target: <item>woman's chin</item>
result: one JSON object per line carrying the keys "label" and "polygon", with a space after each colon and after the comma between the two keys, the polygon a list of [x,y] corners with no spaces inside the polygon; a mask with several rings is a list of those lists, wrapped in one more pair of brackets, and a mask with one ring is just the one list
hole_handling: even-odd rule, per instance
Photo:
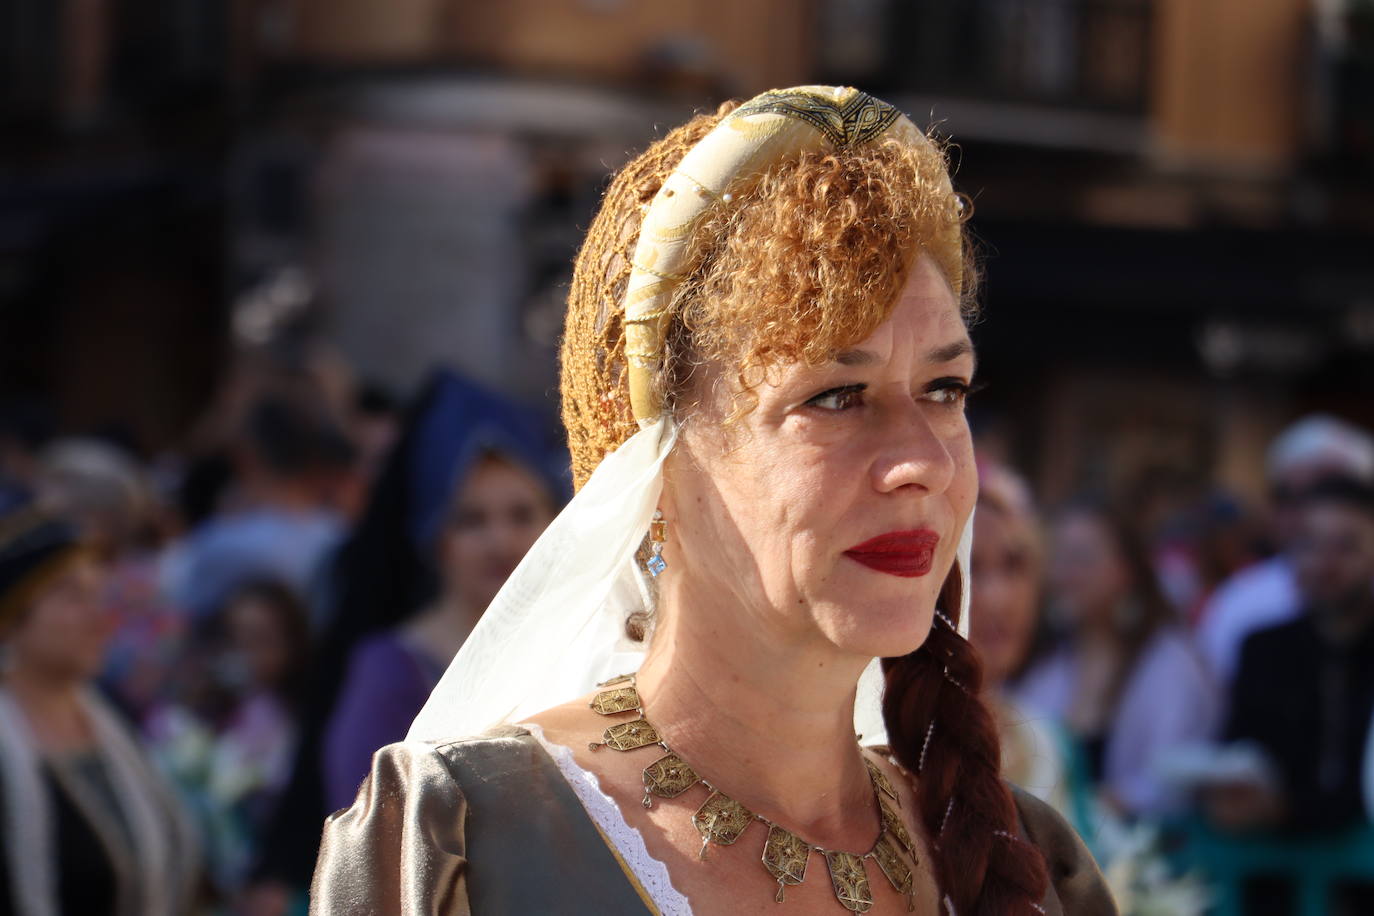
{"label": "woman's chin", "polygon": [[869,657],[897,657],[909,654],[922,646],[928,636],[933,619],[933,602],[922,609],[921,604],[908,599],[900,602],[874,602],[858,609],[851,603],[819,616],[821,627],[835,646],[849,653]]}

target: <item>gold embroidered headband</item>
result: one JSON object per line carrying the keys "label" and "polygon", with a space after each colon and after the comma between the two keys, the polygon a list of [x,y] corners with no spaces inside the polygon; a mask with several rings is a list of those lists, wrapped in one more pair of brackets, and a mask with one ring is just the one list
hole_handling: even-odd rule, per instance
{"label": "gold embroidered headband", "polygon": [[[870,95],[849,87],[804,86],[766,92],[738,107],[689,150],[658,191],[644,218],[634,252],[624,301],[625,347],[631,405],[636,420],[645,421],[658,417],[664,408],[654,391],[654,377],[662,361],[670,307],[691,256],[690,243],[696,222],[713,206],[731,203],[734,191],[775,164],[806,152],[840,149],[890,136],[908,145],[930,144],[930,140],[894,107]],[[950,238],[939,240],[958,249],[960,226],[953,225]],[[956,296],[961,293],[962,277],[949,277]],[[947,174],[940,179],[952,195]]]}

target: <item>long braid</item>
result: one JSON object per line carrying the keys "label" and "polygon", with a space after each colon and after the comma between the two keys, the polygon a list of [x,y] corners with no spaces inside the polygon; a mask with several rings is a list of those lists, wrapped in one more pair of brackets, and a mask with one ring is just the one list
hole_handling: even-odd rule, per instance
{"label": "long braid", "polygon": [[993,715],[981,698],[982,665],[974,649],[957,632],[958,574],[955,570],[945,588],[941,604],[951,612],[939,615],[923,647],[904,657],[886,660],[884,715],[891,747],[898,762],[917,775],[917,808],[932,845],[936,877],[957,916],[1032,916],[1043,911],[1039,905],[1048,885],[1047,867],[1039,850],[1018,838],[1016,809],[1009,790],[1000,775],[1000,743]]}

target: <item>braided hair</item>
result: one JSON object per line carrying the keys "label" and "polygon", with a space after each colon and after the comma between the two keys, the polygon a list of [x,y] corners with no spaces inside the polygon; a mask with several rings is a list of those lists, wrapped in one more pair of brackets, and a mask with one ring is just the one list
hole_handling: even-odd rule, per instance
{"label": "braided hair", "polygon": [[893,757],[916,778],[917,809],[924,829],[932,844],[936,877],[954,911],[962,916],[1024,916],[1044,912],[1039,904],[1048,884],[1046,865],[1040,851],[1017,836],[1017,815],[1010,791],[1000,774],[1000,744],[994,715],[981,696],[982,666],[975,649],[957,632],[959,573],[955,569],[942,592],[941,605],[951,612],[937,611],[935,623],[922,646],[904,657],[884,659],[885,681],[883,713]]}

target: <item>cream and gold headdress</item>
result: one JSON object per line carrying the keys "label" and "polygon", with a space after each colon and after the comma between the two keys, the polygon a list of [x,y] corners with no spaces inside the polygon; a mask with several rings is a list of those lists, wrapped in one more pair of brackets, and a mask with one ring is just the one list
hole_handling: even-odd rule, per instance
{"label": "cream and gold headdress", "polygon": [[[654,389],[654,379],[662,354],[673,297],[691,260],[690,244],[696,224],[710,207],[730,204],[737,193],[775,164],[806,152],[840,149],[890,136],[907,145],[929,144],[929,140],[896,108],[854,88],[806,86],[764,93],[729,114],[687,154],[659,190],[643,222],[634,251],[624,304],[629,391],[634,416],[641,421],[654,419],[662,408]],[[940,241],[960,249],[959,226],[951,226],[952,238]],[[960,293],[961,276],[950,277],[956,296]]]}

